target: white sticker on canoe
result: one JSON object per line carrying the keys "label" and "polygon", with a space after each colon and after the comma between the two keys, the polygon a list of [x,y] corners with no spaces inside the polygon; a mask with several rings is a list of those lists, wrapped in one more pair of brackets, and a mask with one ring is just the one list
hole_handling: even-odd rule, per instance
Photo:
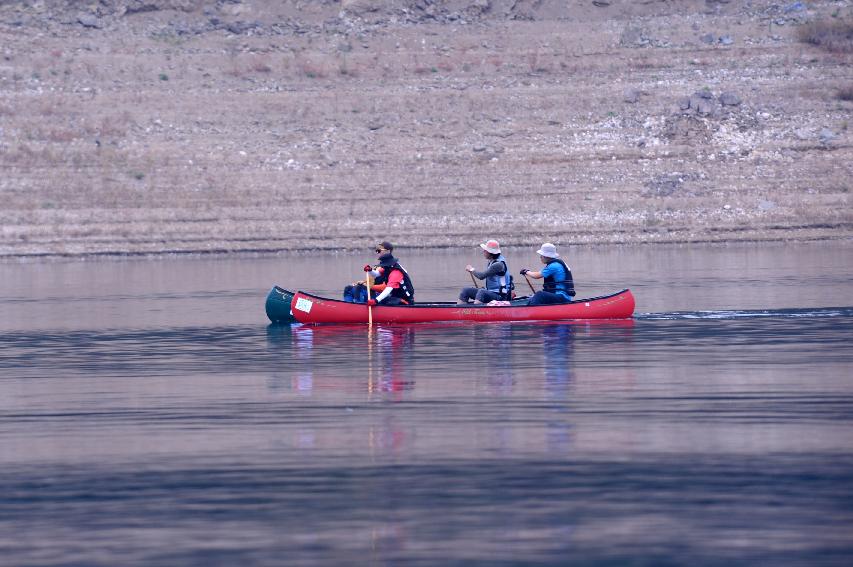
{"label": "white sticker on canoe", "polygon": [[313,302],[307,299],[303,298],[298,298],[295,305],[295,308],[306,313],[310,313],[310,311],[313,305]]}

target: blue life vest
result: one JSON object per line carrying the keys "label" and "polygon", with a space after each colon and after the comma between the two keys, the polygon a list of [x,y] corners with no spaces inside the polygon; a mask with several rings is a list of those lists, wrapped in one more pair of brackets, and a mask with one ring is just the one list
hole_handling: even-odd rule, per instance
{"label": "blue life vest", "polygon": [[564,269],[564,277],[560,279],[553,276],[546,276],[544,280],[543,290],[553,293],[561,293],[571,298],[575,296],[575,291],[571,272],[567,265],[560,259],[551,259],[548,263],[549,265],[554,262],[558,263]]}
{"label": "blue life vest", "polygon": [[490,291],[496,292],[501,294],[502,298],[506,299],[510,299],[511,292],[513,288],[513,279],[506,261],[502,254],[498,258],[489,261],[487,265],[487,269],[497,262],[503,263],[505,270],[504,274],[499,276],[490,276],[485,279],[485,288]]}

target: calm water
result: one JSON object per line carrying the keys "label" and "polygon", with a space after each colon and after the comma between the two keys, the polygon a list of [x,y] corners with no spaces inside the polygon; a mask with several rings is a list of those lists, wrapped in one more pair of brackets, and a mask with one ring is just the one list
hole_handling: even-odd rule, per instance
{"label": "calm water", "polygon": [[[371,255],[282,256],[273,258],[117,260],[0,263],[0,565],[718,565],[850,565],[853,554],[853,242],[795,245],[578,249],[568,254],[581,296],[593,296],[630,286],[638,300],[636,320],[622,322],[539,324],[442,324],[378,328],[369,336],[365,327],[268,327],[262,304],[272,283],[336,296]],[[422,300],[451,299],[469,281],[461,267],[482,257],[469,251],[400,253]],[[509,253],[512,269],[537,266],[530,250]]]}

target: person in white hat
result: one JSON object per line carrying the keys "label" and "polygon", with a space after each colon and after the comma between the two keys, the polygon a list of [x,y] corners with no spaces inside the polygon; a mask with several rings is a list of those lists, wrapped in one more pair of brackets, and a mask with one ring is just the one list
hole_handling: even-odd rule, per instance
{"label": "person in white hat", "polygon": [[541,305],[565,303],[570,302],[575,295],[574,285],[571,270],[560,257],[553,243],[544,243],[537,252],[542,263],[546,265],[541,271],[535,271],[525,268],[520,271],[521,275],[538,279],[544,279],[543,290],[537,292],[528,300],[528,305]]}
{"label": "person in white hat", "polygon": [[506,260],[502,254],[497,240],[491,239],[479,245],[487,261],[486,269],[482,271],[475,270],[470,264],[466,266],[466,270],[479,280],[485,280],[484,288],[467,287],[462,290],[458,300],[458,304],[469,304],[472,300],[476,304],[483,304],[495,300],[511,300],[512,284],[512,278]]}

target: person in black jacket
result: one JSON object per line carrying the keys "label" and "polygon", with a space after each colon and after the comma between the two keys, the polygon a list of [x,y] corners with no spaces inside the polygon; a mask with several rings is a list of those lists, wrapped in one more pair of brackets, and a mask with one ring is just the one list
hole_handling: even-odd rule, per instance
{"label": "person in black jacket", "polygon": [[390,242],[384,241],[378,245],[375,250],[379,256],[379,265],[375,267],[364,265],[364,271],[370,274],[374,279],[374,284],[371,288],[371,298],[366,302],[370,305],[411,305],[415,304],[414,295],[414,288],[409,274],[399,263],[398,259],[392,255],[393,246]]}
{"label": "person in black jacket", "polygon": [[410,276],[393,255],[393,246],[389,241],[384,241],[375,246],[375,251],[378,256],[378,265],[373,266],[369,264],[364,266],[364,272],[369,273],[373,280],[371,287],[370,299],[368,301],[365,281],[355,282],[345,287],[343,294],[344,300],[350,302],[389,305],[414,305],[414,289]]}

